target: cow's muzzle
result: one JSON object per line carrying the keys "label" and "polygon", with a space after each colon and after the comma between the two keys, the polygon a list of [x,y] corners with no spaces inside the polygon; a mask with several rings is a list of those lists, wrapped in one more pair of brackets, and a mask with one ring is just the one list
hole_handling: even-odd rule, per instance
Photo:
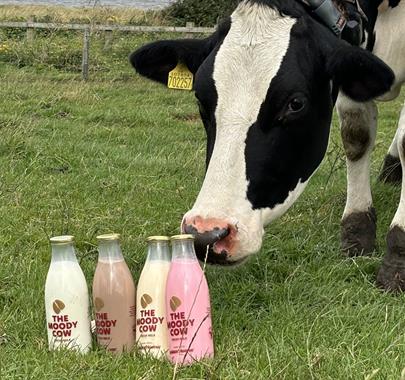
{"label": "cow's muzzle", "polygon": [[209,218],[205,219],[199,216],[194,216],[196,217],[186,218],[182,224],[182,230],[184,233],[191,234],[195,237],[195,247],[198,258],[202,261],[207,261],[208,263],[220,265],[232,265],[239,262],[232,257],[237,250],[239,242],[237,236],[238,231],[236,226],[224,220],[213,218]]}

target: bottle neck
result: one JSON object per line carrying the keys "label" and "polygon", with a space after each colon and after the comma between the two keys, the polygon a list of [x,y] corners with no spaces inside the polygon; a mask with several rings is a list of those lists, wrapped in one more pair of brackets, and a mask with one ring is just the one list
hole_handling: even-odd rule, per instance
{"label": "bottle neck", "polygon": [[147,261],[165,261],[170,262],[171,260],[169,242],[165,241],[152,241],[148,243],[148,246]]}
{"label": "bottle neck", "polygon": [[193,260],[197,261],[197,259],[194,247],[194,241],[192,240],[175,240],[173,241],[172,242],[172,260]]}
{"label": "bottle neck", "polygon": [[124,261],[124,257],[123,257],[119,241],[117,240],[115,241],[103,241],[99,243],[98,249],[99,253],[99,257],[98,259],[99,261],[108,262],[115,262]]}
{"label": "bottle neck", "polygon": [[75,251],[73,244],[54,244],[56,245],[52,245],[52,262],[67,262],[65,261],[73,262],[77,262]]}

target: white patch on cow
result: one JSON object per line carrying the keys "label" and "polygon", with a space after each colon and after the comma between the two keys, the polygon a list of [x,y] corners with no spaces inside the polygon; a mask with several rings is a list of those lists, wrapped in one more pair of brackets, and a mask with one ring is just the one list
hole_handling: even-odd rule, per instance
{"label": "white patch on cow", "polygon": [[341,128],[345,128],[350,129],[357,128],[369,131],[370,143],[368,149],[362,157],[356,161],[347,160],[347,195],[346,206],[343,215],[345,217],[353,213],[368,211],[372,204],[372,197],[370,183],[370,157],[374,144],[377,126],[377,109],[374,102],[362,103],[355,102],[340,92],[337,102],[337,107]]}
{"label": "white patch on cow", "polygon": [[[396,135],[397,141],[397,148],[399,152],[403,173],[405,173],[405,152],[404,148],[405,134],[405,106],[404,104],[399,122],[398,130]],[[398,208],[391,224],[391,228],[395,226],[398,226],[405,230],[405,174],[402,177],[402,183],[401,196]]]}
{"label": "white patch on cow", "polygon": [[299,181],[296,187],[291,191],[289,193],[286,199],[282,204],[278,204],[273,208],[266,208],[263,212],[263,219],[266,224],[270,223],[282,216],[295,202],[297,200],[304,190],[310,179],[304,182]]}
{"label": "white patch on cow", "polygon": [[405,1],[401,1],[394,9],[390,7],[383,12],[379,12],[375,27],[376,39],[373,52],[376,55],[391,67],[394,72],[396,77],[394,85],[392,87],[392,91],[379,98],[379,100],[389,101],[395,98],[399,95],[401,86],[405,83],[405,66],[404,62],[405,52],[405,22]]}
{"label": "white patch on cow", "polygon": [[[218,96],[216,112],[217,133],[213,152],[203,185],[193,208],[185,217],[200,216],[204,218],[222,218],[237,225],[240,243],[237,255],[231,258],[235,260],[260,250],[263,234],[263,210],[252,210],[252,206],[247,197],[248,182],[246,178],[245,142],[249,128],[257,119],[260,108],[266,97],[271,81],[277,74],[289,46],[291,29],[297,20],[290,17],[281,16],[278,11],[266,6],[246,2],[242,2],[233,14],[231,28],[216,56],[213,75]],[[278,205],[276,210],[282,210],[284,206]],[[266,210],[266,215],[272,210]],[[293,199],[289,197],[288,202]]]}

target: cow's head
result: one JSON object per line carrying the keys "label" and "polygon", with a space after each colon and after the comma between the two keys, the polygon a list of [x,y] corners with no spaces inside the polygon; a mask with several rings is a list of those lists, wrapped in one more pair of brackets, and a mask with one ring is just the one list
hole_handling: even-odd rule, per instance
{"label": "cow's head", "polygon": [[389,89],[393,80],[393,73],[384,63],[366,51],[351,46],[335,37],[329,30],[313,19],[296,0],[253,0],[241,2],[228,21],[221,25],[215,34],[206,39],[161,41],[144,46],[130,56],[130,60],[139,74],[166,84],[169,72],[181,61],[195,74],[195,91],[207,136],[207,171],[201,190],[193,207],[183,218],[182,231],[195,234],[198,257],[205,258],[206,246],[210,246],[208,262],[231,265],[260,250],[265,225],[285,213],[297,199],[324,157],[328,142],[333,107],[338,88],[355,101],[365,101],[380,95]]}

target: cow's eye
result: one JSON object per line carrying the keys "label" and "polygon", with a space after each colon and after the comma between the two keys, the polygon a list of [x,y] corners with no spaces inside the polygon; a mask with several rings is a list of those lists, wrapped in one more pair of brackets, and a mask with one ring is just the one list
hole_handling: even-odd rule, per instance
{"label": "cow's eye", "polygon": [[288,105],[288,111],[291,112],[295,113],[301,111],[305,106],[305,99],[296,97],[291,100]]}

